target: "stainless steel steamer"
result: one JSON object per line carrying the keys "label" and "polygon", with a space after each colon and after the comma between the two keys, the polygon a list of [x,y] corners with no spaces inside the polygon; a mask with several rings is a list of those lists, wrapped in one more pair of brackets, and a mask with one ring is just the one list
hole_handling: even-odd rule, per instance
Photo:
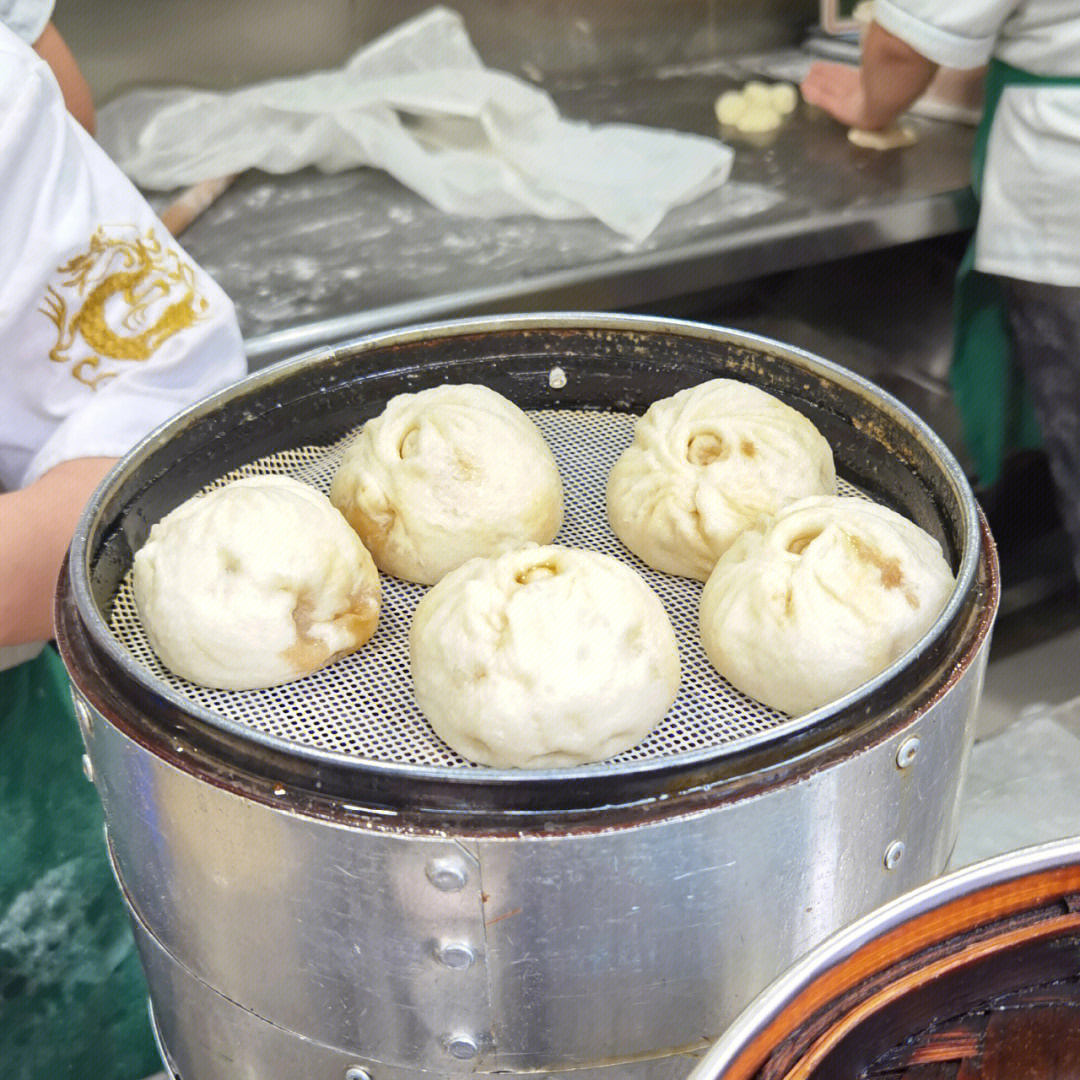
{"label": "stainless steel steamer", "polygon": [[[675,321],[599,315],[539,315],[476,320],[376,336],[276,365],[187,412],[142,443],[113,472],[84,512],[58,599],[59,642],[70,672],[92,773],[105,807],[110,853],[137,932],[160,1036],[172,1071],[188,1080],[373,1077],[377,1080],[478,1071],[659,1078],[680,1076],[757,991],[832,930],[941,872],[955,835],[957,805],[998,595],[994,550],[961,471],[935,435],[900,404],[846,371],[796,350],[746,334]],[[831,442],[844,483],[903,511],[939,538],[957,573],[957,588],[942,616],[918,646],[875,681],[819,712],[792,721],[736,694],[710,670],[695,636],[698,584],[647,573],[676,624],[684,666],[683,692],[665,723],[639,748],[599,765],[542,772],[501,772],[465,765],[430,735],[411,698],[402,641],[420,588],[387,581],[384,622],[362,653],[291,687],[239,694],[202,691],[166,674],[142,643],[124,577],[150,525],[176,504],[233,471],[286,470],[323,485],[343,437],[396,393],[445,382],[483,381],[534,412],[558,456],[569,498],[563,541],[619,551],[603,517],[603,481],[639,413],[653,400],[716,375],[751,381],[805,412]]]}

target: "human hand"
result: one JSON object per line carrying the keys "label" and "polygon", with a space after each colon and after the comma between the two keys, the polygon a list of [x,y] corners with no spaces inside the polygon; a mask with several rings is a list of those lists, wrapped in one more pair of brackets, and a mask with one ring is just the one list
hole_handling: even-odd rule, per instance
{"label": "human hand", "polygon": [[810,69],[800,88],[806,101],[823,109],[848,127],[869,130],[887,129],[924,92],[937,70],[937,65],[875,22],[868,29],[864,40],[860,68],[834,63],[816,63]]}
{"label": "human hand", "polygon": [[70,460],[57,465],[28,487],[0,494],[0,647],[47,640],[53,636],[52,607],[57,576],[83,506],[115,461],[108,458],[85,458]]}
{"label": "human hand", "polygon": [[873,126],[868,120],[865,92],[860,69],[847,64],[818,62],[812,65],[800,87],[804,100],[823,109],[839,121],[849,127],[868,128]]}

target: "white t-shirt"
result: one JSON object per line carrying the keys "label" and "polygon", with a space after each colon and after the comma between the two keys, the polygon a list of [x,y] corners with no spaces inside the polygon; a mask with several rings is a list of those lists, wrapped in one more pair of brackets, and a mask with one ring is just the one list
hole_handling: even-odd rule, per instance
{"label": "white t-shirt", "polygon": [[41,35],[52,16],[55,0],[0,0],[0,24],[4,25],[29,44],[34,44]]}
{"label": "white t-shirt", "polygon": [[[1080,286],[1080,87],[1007,87],[999,104],[988,147],[983,196],[976,236],[976,267],[981,271],[1050,284]],[[1041,75],[1080,77],[1080,0],[875,0],[874,20],[930,60],[954,68],[979,67],[995,57],[1015,67]]]}
{"label": "white t-shirt", "polygon": [[0,489],[26,486],[58,463],[79,457],[120,456],[144,435],[185,407],[244,376],[246,369],[241,339],[232,304],[213,280],[187,257],[130,182],[66,110],[58,85],[46,64],[10,30],[0,24]]}

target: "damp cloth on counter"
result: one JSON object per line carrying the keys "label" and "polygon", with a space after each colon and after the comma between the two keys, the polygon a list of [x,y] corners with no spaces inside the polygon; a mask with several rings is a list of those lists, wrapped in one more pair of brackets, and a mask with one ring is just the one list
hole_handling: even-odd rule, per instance
{"label": "damp cloth on counter", "polygon": [[472,45],[460,15],[436,6],[363,47],[341,68],[219,92],[184,89],[140,89],[124,95],[99,110],[98,134],[101,144],[140,187],[164,191],[252,168],[283,174],[311,165],[330,173],[365,165],[383,169],[446,213],[484,217],[531,214],[550,219],[594,218],[636,243],[646,239],[671,209],[719,188],[730,174],[734,151],[715,138],[626,124],[592,124],[563,119],[549,94],[515,76],[486,67]]}

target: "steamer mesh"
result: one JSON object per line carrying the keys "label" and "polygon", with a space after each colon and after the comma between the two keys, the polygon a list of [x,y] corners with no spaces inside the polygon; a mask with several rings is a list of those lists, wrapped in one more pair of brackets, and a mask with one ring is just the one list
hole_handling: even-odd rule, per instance
{"label": "steamer mesh", "polygon": [[[386,763],[474,769],[437,738],[414,701],[408,661],[408,635],[412,612],[426,588],[382,575],[383,606],[376,636],[357,652],[305,678],[278,687],[251,691],[223,691],[200,687],[168,672],[156,658],[137,616],[129,571],[116,594],[110,620],[111,631],[137,662],[189,701],[235,722],[288,741]],[[629,414],[571,410],[536,410],[529,413],[541,429],[558,462],[565,493],[564,525],[554,542],[617,556],[640,573],[660,597],[677,634],[683,676],[678,698],[662,723],[642,743],[611,760],[619,762],[654,760],[731,743],[785,723],[788,718],[736,691],[714,671],[704,652],[696,629],[701,583],[653,571],[619,544],[607,522],[604,494],[607,476],[617,457],[632,441],[635,417]],[[329,446],[303,446],[257,460],[219,478],[206,491],[243,476],[283,473],[326,492],[352,433]],[[841,479],[840,494],[861,494]]]}

